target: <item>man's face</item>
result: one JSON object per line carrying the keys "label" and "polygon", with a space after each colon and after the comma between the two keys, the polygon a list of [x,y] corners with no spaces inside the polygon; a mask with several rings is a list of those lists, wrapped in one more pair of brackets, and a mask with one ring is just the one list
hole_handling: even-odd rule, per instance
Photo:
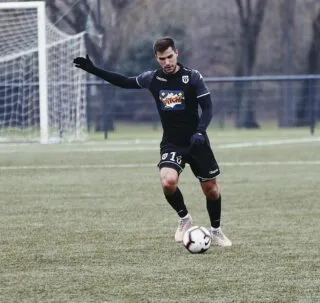
{"label": "man's face", "polygon": [[168,49],[163,52],[156,52],[156,58],[158,62],[162,68],[165,73],[170,74],[174,73],[176,69],[178,53],[177,49],[175,52],[172,48],[173,47],[169,47]]}

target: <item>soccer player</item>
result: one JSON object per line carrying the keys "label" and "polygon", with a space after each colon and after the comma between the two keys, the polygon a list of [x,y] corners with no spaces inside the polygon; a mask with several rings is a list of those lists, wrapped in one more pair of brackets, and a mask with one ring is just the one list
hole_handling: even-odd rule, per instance
{"label": "soccer player", "polygon": [[[163,128],[163,135],[160,147],[160,160],[158,164],[163,192],[166,199],[179,216],[178,227],[175,234],[175,242],[181,242],[185,231],[192,226],[192,219],[185,204],[183,196],[178,186],[179,176],[188,162],[194,175],[200,181],[200,185],[206,198],[206,205],[211,225],[212,243],[219,246],[231,246],[232,242],[225,236],[220,227],[221,207],[221,192],[216,180],[220,172],[219,167],[212,151],[206,131],[212,117],[212,104],[209,90],[206,86],[200,73],[196,70],[187,68],[178,62],[178,52],[174,40],[170,37],[163,37],[154,42],[154,54],[161,68],[151,71],[147,71],[135,77],[128,77],[124,75],[99,68],[94,65],[88,56],[74,58],[75,66],[101,78],[116,86],[131,89],[148,89],[154,97]],[[199,118],[198,109],[199,105],[202,111]]]}

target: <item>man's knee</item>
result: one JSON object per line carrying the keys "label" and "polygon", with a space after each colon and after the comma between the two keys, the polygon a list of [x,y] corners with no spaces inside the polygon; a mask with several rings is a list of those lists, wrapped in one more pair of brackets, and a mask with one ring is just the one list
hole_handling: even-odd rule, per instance
{"label": "man's knee", "polygon": [[220,194],[220,190],[219,186],[216,182],[216,180],[212,180],[205,182],[201,182],[201,186],[204,194],[205,194],[206,198],[210,200],[216,200],[219,198]]}
{"label": "man's knee", "polygon": [[164,194],[172,194],[176,191],[178,180],[178,174],[174,169],[166,168],[162,168],[160,172],[160,177],[161,183],[163,190]]}

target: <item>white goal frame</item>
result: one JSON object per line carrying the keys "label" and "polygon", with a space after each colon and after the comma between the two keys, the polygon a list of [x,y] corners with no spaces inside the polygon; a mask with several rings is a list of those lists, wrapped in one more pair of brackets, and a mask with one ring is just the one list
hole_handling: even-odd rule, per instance
{"label": "white goal frame", "polygon": [[46,24],[45,5],[45,1],[32,1],[30,2],[8,2],[0,3],[0,9],[23,9],[32,8],[37,10],[37,22],[38,44],[38,51],[39,73],[39,84],[40,116],[40,142],[45,144],[49,142],[48,117],[48,88],[47,65],[46,40]]}

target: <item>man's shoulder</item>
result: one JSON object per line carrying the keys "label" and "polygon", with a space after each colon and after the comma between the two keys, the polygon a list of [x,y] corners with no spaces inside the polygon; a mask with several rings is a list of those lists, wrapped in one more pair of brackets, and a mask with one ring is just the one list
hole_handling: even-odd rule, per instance
{"label": "man's shoulder", "polygon": [[189,66],[187,66],[179,62],[178,64],[178,66],[179,64],[182,69],[183,70],[187,72],[191,72],[196,70],[196,69]]}
{"label": "man's shoulder", "polygon": [[192,75],[200,77],[202,77],[201,73],[197,69],[184,66],[182,68],[184,72],[189,73]]}
{"label": "man's shoulder", "polygon": [[139,76],[148,77],[152,77],[159,71],[157,70],[146,70],[148,71],[144,71],[140,74],[139,75]]}
{"label": "man's shoulder", "polygon": [[168,79],[166,75],[164,74],[162,69],[160,68],[158,69],[146,71],[143,74],[142,72],[143,77],[148,78],[150,81],[155,80],[158,82],[168,82]]}
{"label": "man's shoulder", "polygon": [[143,72],[136,77],[136,80],[139,86],[145,88],[149,88],[151,83],[157,72],[157,70],[148,70]]}
{"label": "man's shoulder", "polygon": [[186,66],[182,66],[182,73],[191,73],[195,70],[191,68]]}
{"label": "man's shoulder", "polygon": [[191,79],[191,83],[195,83],[200,80],[204,78],[203,77],[201,73],[196,69],[188,67],[183,66],[183,73],[189,74]]}

